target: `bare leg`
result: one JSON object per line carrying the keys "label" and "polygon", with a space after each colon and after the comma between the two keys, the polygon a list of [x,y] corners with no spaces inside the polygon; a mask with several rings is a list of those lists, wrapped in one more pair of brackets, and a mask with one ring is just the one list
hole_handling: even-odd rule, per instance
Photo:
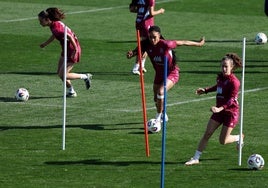
{"label": "bare leg", "polygon": [[207,145],[208,141],[215,131],[220,125],[220,123],[215,121],[216,120],[210,119],[207,125],[207,127],[205,132],[199,143],[199,144],[194,156],[188,161],[184,164],[188,166],[191,165],[199,164],[199,159],[203,151]]}
{"label": "bare leg", "polygon": [[[86,74],[71,73],[71,71],[73,68],[74,63],[70,62],[67,63],[66,78],[66,85],[69,89],[72,86],[71,81],[71,80],[80,79],[86,79],[88,78]],[[60,57],[58,65],[58,68],[57,73],[59,77],[63,80],[64,72],[64,58],[62,57]]]}
{"label": "bare leg", "polygon": [[[158,85],[160,84],[154,84],[153,88],[154,94],[154,99],[156,107],[157,113],[155,119],[160,122],[163,114],[162,114],[164,106],[164,85],[162,84]],[[171,89],[174,85],[174,83],[172,81],[167,79],[166,87],[167,91]],[[164,120],[168,121],[168,118],[166,114],[165,115],[166,119]]]}
{"label": "bare leg", "polygon": [[205,132],[199,143],[197,150],[201,152],[204,150],[208,142],[208,141],[217,128],[220,126],[220,123],[212,119],[210,119],[207,125],[206,131]]}
{"label": "bare leg", "polygon": [[239,140],[239,135],[231,135],[231,133],[233,129],[232,127],[223,126],[221,132],[219,139],[220,143],[224,145],[227,144],[231,143],[236,142]]}

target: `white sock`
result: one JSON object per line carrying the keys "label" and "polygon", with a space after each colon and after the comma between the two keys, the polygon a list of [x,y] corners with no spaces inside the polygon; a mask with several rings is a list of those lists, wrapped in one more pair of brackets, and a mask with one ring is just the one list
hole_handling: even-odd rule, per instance
{"label": "white sock", "polygon": [[135,63],[133,69],[134,70],[139,70],[139,64],[137,63]]}
{"label": "white sock", "polygon": [[143,58],[142,61],[142,66],[144,69],[145,65],[146,58]]}
{"label": "white sock", "polygon": [[238,142],[239,142],[239,135],[236,135],[235,137],[235,141]]}
{"label": "white sock", "polygon": [[87,75],[85,74],[81,74],[81,75],[80,79],[84,79],[83,80],[87,79]]}
{"label": "white sock", "polygon": [[157,113],[155,117],[155,118],[157,121],[161,121],[161,117],[162,113]]}
{"label": "white sock", "polygon": [[202,154],[202,152],[201,152],[197,150],[196,150],[195,154],[193,158],[193,159],[197,160],[196,159],[200,160],[199,159]]}

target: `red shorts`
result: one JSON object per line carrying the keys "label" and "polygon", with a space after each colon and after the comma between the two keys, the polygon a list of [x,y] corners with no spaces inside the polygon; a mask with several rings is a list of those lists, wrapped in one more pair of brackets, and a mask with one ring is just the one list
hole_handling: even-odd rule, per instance
{"label": "red shorts", "polygon": [[238,122],[239,118],[239,112],[222,111],[222,112],[217,113],[213,113],[211,117],[211,119],[212,119],[218,122],[224,126],[234,128]]}
{"label": "red shorts", "polygon": [[73,51],[71,51],[70,55],[68,52],[68,59],[67,57],[68,61],[67,59],[68,62],[77,63],[80,61],[81,54],[81,50],[78,50],[73,58],[72,59],[71,55]]}
{"label": "red shorts", "polygon": [[[76,63],[78,63],[80,61],[81,53],[81,49],[79,45],[77,48],[77,50],[75,55],[72,59],[73,49],[69,48],[67,50],[67,62]],[[64,53],[62,50],[61,55],[63,57],[64,57]]]}
{"label": "red shorts", "polygon": [[[171,71],[167,77],[167,79],[171,80],[175,85],[179,80],[179,68],[177,67],[172,71]],[[157,74],[155,75],[154,84],[160,85],[158,84],[163,84],[164,80],[164,78],[163,74]]]}
{"label": "red shorts", "polygon": [[136,23],[136,30],[139,30],[140,34],[140,37],[144,38],[148,38],[149,34],[149,28],[154,25],[154,21],[152,17],[151,19],[146,20],[140,23]]}
{"label": "red shorts", "polygon": [[178,69],[176,69],[170,73],[167,78],[167,79],[171,80],[175,85],[179,80],[179,73]]}

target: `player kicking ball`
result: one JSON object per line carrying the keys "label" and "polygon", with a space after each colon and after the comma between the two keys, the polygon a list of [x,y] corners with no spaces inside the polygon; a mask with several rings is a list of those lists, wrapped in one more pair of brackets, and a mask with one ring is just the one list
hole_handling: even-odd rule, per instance
{"label": "player kicking ball", "polygon": [[[154,99],[156,107],[157,112],[155,118],[158,123],[161,123],[164,115],[162,114],[163,110],[164,96],[164,59],[167,58],[168,68],[166,87],[167,91],[171,89],[179,80],[179,68],[176,62],[176,57],[174,51],[173,51],[176,47],[185,45],[188,46],[204,46],[205,40],[203,37],[199,42],[184,40],[166,40],[162,37],[160,29],[158,26],[152,26],[149,30],[149,38],[141,42],[141,48],[142,54],[146,52],[148,55],[155,71],[155,76],[153,85]],[[137,55],[137,48],[133,50],[127,52],[127,58],[131,58]],[[167,122],[168,118],[165,113],[165,119]]]}
{"label": "player kicking ball", "polygon": [[[58,64],[57,74],[63,81],[64,71],[64,36],[65,24],[61,20],[65,18],[64,14],[60,9],[56,8],[49,8],[43,11],[38,14],[38,18],[40,23],[43,27],[49,27],[52,33],[49,39],[40,45],[41,48],[43,48],[50,44],[56,38],[60,43],[62,50]],[[66,85],[68,91],[66,95],[68,97],[76,97],[77,95],[71,83],[71,80],[80,79],[84,80],[87,90],[91,87],[92,74],[87,73],[87,74],[70,73],[74,65],[79,62],[81,54],[81,48],[78,39],[74,33],[71,29],[67,27],[67,52]]]}

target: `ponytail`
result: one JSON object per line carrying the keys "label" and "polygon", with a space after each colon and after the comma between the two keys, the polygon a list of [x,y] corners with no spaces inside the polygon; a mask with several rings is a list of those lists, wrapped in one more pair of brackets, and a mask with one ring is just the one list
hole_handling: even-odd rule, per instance
{"label": "ponytail", "polygon": [[54,7],[50,8],[49,8],[40,12],[38,15],[38,17],[44,18],[48,18],[52,21],[59,21],[65,18],[65,14],[59,9]]}

